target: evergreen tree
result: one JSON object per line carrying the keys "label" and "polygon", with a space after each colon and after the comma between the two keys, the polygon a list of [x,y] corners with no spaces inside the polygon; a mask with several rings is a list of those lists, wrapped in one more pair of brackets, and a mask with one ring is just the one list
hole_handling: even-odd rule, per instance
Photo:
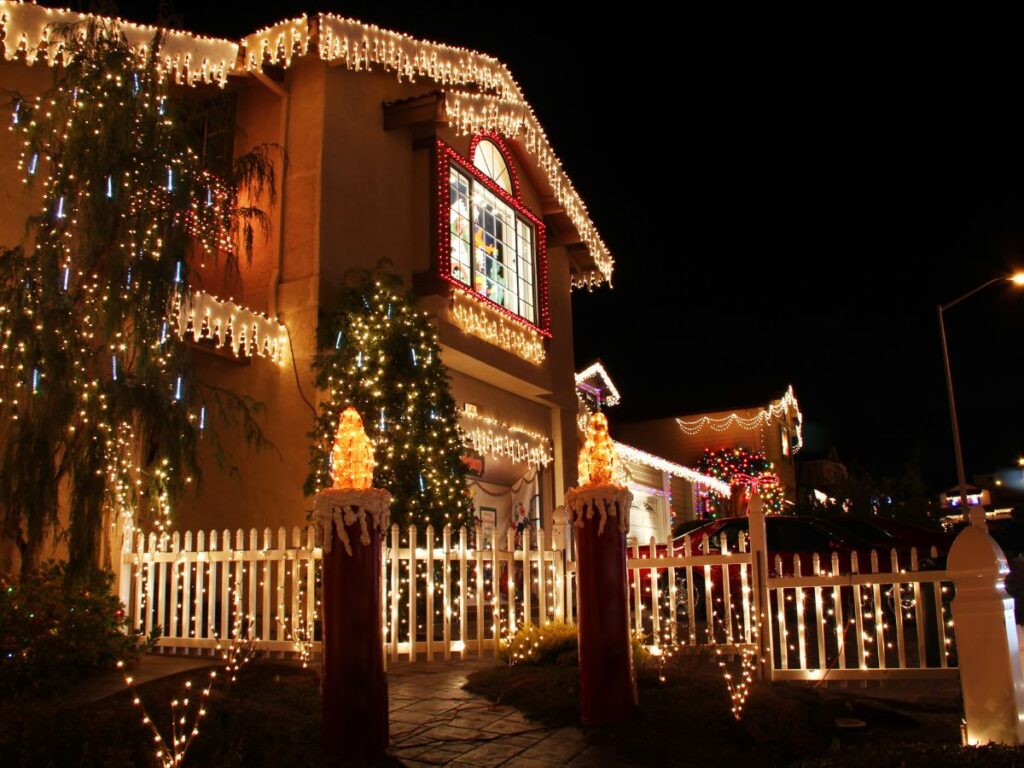
{"label": "evergreen tree", "polygon": [[329,453],[342,411],[350,405],[356,407],[375,446],[374,485],[393,494],[392,520],[402,525],[459,526],[467,520],[469,507],[465,479],[466,469],[460,458],[463,442],[454,400],[450,392],[447,372],[441,360],[435,332],[426,314],[416,309],[413,297],[404,291],[400,278],[377,271],[352,273],[340,293],[333,313],[320,321],[320,351],[314,361],[317,385],[325,394],[312,438],[310,473],[304,488],[308,495],[330,485]]}
{"label": "evergreen tree", "polygon": [[266,146],[240,159],[228,178],[216,178],[192,149],[181,102],[171,97],[169,75],[158,66],[161,44],[158,35],[144,60],[132,51],[116,25],[94,21],[54,31],[50,45],[64,46],[64,65],[54,69],[54,87],[38,97],[14,97],[12,123],[22,149],[20,167],[26,183],[40,187],[41,208],[27,223],[24,244],[0,252],[0,506],[5,531],[20,546],[23,572],[35,568],[44,536],[57,524],[60,505],[67,504],[71,574],[95,566],[104,515],[134,517],[140,504],[154,509],[163,524],[175,494],[198,477],[196,458],[200,407],[211,398],[219,411],[225,397],[251,418],[251,404],[195,380],[190,351],[173,336],[174,307],[191,300],[189,260],[227,259],[229,268],[236,267],[235,242],[246,252],[267,217],[260,209],[241,205],[238,199],[273,201],[275,181]]}

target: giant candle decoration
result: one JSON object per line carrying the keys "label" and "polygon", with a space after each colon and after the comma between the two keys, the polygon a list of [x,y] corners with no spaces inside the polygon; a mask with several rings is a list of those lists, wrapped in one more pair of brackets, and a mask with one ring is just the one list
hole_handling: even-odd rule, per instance
{"label": "giant candle decoration", "polygon": [[[342,414],[331,454],[332,488],[320,491],[315,500],[315,517],[323,543],[323,739],[327,756],[361,760],[378,759],[388,747],[388,694],[383,662],[381,615],[381,538],[387,528],[391,498],[387,491],[371,487],[374,467],[373,444],[366,435],[358,412],[350,406]],[[333,546],[335,534],[344,546]]]}
{"label": "giant candle decoration", "polygon": [[579,597],[578,606],[581,718],[585,724],[607,725],[625,722],[638,704],[629,628],[625,537],[629,527],[629,509],[633,498],[627,487],[617,484],[618,462],[614,443],[609,435],[606,416],[599,412],[591,416],[586,443],[579,458],[580,486],[569,490],[566,496],[566,505],[576,532]]}

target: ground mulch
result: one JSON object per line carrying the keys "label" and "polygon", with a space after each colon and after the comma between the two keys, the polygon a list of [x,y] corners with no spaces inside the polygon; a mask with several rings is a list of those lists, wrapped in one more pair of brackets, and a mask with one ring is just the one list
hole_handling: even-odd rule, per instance
{"label": "ground mulch", "polygon": [[[963,748],[960,743],[960,710],[957,701],[901,701],[898,694],[880,698],[872,696],[870,690],[820,687],[788,683],[754,683],[739,720],[733,716],[724,677],[704,654],[683,655],[660,667],[649,659],[638,662],[639,712],[629,724],[618,728],[584,728],[588,740],[617,751],[623,761],[643,766],[688,765],[717,766],[753,765],[810,768],[920,768],[1024,766],[1024,747]],[[515,707],[529,717],[551,727],[579,724],[578,664],[574,654],[566,654],[558,663],[517,665],[484,669],[470,674],[466,690]]]}

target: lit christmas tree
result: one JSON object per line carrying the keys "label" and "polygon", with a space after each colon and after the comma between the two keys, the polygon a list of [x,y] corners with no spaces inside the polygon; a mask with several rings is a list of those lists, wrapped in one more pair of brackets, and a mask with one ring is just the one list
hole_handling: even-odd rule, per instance
{"label": "lit christmas tree", "polygon": [[239,205],[239,198],[274,201],[275,179],[265,146],[241,158],[227,178],[216,178],[192,149],[182,102],[171,98],[169,74],[159,68],[160,39],[155,39],[145,60],[131,50],[117,26],[95,21],[53,31],[51,45],[63,45],[64,65],[54,69],[54,86],[41,96],[13,98],[11,125],[22,149],[19,167],[26,183],[37,188],[41,206],[28,223],[24,244],[0,252],[0,433],[5,440],[0,461],[0,506],[5,532],[18,542],[25,572],[35,567],[44,537],[67,511],[71,572],[96,566],[103,521],[122,517],[129,530],[141,505],[155,512],[157,527],[166,527],[174,494],[197,478],[196,449],[207,401],[215,398],[218,412],[225,406],[222,395],[252,416],[251,402],[204,386],[195,379],[190,351],[172,332],[176,306],[190,300],[190,262],[224,258],[229,268],[237,266],[235,243],[246,252],[267,216],[259,208]]}
{"label": "lit christmas tree", "polygon": [[412,297],[403,290],[400,279],[379,273],[359,273],[342,291],[333,316],[321,320],[321,351],[314,361],[317,386],[325,393],[311,446],[311,471],[304,489],[310,495],[332,484],[329,458],[341,414],[350,405],[362,416],[366,431],[375,444],[374,486],[388,490],[393,495],[392,520],[402,525],[459,526],[470,518],[465,479],[466,469],[460,458],[463,444],[455,403],[450,393],[447,372],[441,360],[436,334],[425,313],[416,309]]}

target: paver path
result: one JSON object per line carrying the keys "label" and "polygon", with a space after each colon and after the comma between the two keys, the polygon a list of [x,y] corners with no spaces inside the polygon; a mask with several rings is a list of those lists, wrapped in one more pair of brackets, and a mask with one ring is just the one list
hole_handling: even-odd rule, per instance
{"label": "paver path", "polygon": [[482,768],[552,768],[556,766],[590,767],[625,766],[622,761],[595,747],[588,747],[583,732],[576,727],[548,728],[527,719],[513,707],[497,704],[461,689],[468,675],[475,670],[496,664],[494,660],[391,664],[388,673],[392,753],[410,768],[446,765]]}

